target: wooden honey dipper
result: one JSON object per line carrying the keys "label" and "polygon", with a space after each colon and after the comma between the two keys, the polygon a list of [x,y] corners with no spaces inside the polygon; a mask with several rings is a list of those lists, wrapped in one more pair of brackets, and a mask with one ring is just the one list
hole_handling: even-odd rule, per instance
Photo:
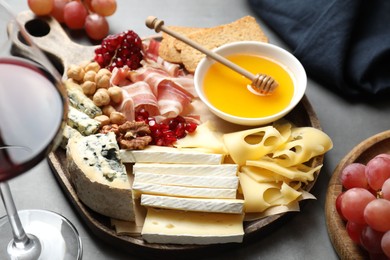
{"label": "wooden honey dipper", "polygon": [[259,73],[255,75],[220,55],[207,49],[201,45],[194,41],[164,26],[164,21],[160,20],[153,16],[149,16],[146,20],[146,26],[151,29],[153,29],[157,32],[162,31],[194,48],[220,63],[249,79],[252,83],[248,89],[253,93],[259,95],[270,95],[278,86],[278,84],[271,76]]}

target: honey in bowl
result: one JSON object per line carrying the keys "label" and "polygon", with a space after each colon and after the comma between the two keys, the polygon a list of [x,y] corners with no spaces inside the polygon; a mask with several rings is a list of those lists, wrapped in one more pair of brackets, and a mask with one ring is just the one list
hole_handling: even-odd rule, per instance
{"label": "honey in bowl", "polygon": [[275,79],[279,85],[271,95],[256,95],[247,89],[247,85],[252,83],[248,79],[219,63],[212,64],[204,76],[203,87],[204,93],[209,102],[214,105],[217,109],[223,112],[237,117],[254,118],[265,117],[279,113],[289,105],[294,94],[294,82],[288,70],[276,62],[270,59],[255,55],[247,54],[236,54],[225,57],[254,74],[260,73],[269,75]]}

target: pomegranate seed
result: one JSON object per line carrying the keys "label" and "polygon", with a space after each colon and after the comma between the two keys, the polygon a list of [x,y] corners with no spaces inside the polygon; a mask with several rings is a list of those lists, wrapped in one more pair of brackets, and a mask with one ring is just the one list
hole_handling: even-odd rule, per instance
{"label": "pomegranate seed", "polygon": [[196,128],[197,128],[197,124],[193,123],[187,123],[185,127],[185,129],[188,133],[192,133],[195,132]]}
{"label": "pomegranate seed", "polygon": [[[110,35],[103,39],[100,47],[95,50],[95,61],[98,62],[101,67],[107,68],[111,70],[116,67],[118,68],[122,67],[126,65],[131,69],[136,69],[142,66],[140,63],[143,59],[142,48],[142,41],[138,35],[133,30],[129,30],[122,33],[114,35]],[[103,61],[99,55],[104,55]]]}

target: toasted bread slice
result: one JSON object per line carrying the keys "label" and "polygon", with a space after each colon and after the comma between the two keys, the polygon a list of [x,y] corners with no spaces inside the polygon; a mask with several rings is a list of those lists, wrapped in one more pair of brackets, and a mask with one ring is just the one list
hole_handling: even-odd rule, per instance
{"label": "toasted bread slice", "polygon": [[[255,41],[268,42],[268,39],[254,18],[250,16],[246,16],[231,23],[193,32],[187,35],[191,39],[211,50],[224,44],[239,41]],[[194,73],[197,65],[205,55],[186,44],[176,44],[175,46],[180,52],[181,61],[185,67],[189,72]]]}
{"label": "toasted bread slice", "polygon": [[[177,40],[173,37],[164,32],[162,34],[162,40],[159,49],[159,56],[167,61],[177,63],[181,63],[181,59],[180,52],[174,45],[174,43],[179,40]],[[170,29],[184,35],[187,35],[194,32],[199,30],[203,30],[203,28],[190,27],[176,26],[166,26]]]}

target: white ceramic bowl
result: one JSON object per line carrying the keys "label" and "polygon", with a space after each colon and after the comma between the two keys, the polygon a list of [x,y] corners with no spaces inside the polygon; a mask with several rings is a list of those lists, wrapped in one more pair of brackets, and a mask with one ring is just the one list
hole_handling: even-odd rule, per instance
{"label": "white ceramic bowl", "polygon": [[294,91],[293,96],[289,105],[279,112],[269,116],[257,118],[249,118],[234,116],[226,113],[213,106],[207,99],[203,90],[203,80],[209,68],[215,61],[210,58],[203,58],[197,66],[194,76],[194,82],[196,91],[200,98],[214,114],[225,120],[236,124],[245,125],[264,125],[275,121],[283,117],[291,111],[301,100],[305,93],[307,82],[307,78],[306,73],[301,63],[297,59],[297,58],[287,51],[275,45],[260,42],[248,41],[242,41],[224,45],[215,49],[214,51],[223,56],[228,56],[234,54],[252,54],[261,56],[273,60],[283,66],[291,75],[294,85]]}

